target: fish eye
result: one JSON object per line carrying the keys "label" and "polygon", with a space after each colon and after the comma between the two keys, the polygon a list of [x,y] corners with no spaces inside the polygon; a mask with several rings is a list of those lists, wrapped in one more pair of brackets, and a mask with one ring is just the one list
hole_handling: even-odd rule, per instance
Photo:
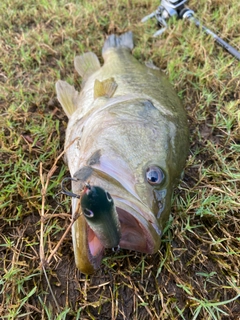
{"label": "fish eye", "polygon": [[83,210],[83,212],[84,216],[88,218],[93,218],[94,217],[94,213],[90,210],[86,208]]}
{"label": "fish eye", "polygon": [[146,177],[149,184],[153,185],[157,185],[162,183],[164,179],[165,176],[163,170],[156,166],[151,166],[153,167],[149,167],[146,172]]}
{"label": "fish eye", "polygon": [[110,202],[114,201],[113,200],[111,196],[108,192],[106,192],[106,196],[108,201]]}

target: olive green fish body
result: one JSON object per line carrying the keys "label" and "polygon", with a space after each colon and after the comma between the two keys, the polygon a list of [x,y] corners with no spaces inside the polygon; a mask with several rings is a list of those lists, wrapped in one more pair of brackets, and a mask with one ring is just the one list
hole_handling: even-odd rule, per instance
{"label": "olive green fish body", "polygon": [[[65,144],[66,150],[66,157],[71,176],[78,180],[72,182],[73,192],[80,193],[86,183],[100,187],[110,194],[114,201],[121,229],[120,247],[147,253],[155,253],[159,248],[161,235],[170,213],[172,192],[183,170],[188,152],[189,139],[186,114],[178,97],[166,77],[158,70],[146,66],[140,63],[132,56],[130,51],[133,47],[132,34],[127,33],[119,37],[112,35],[106,40],[103,49],[104,65],[101,67],[97,57],[91,52],[75,58],[75,68],[83,78],[83,85],[80,93],[65,82],[59,80],[56,86],[59,100],[69,118]],[[75,258],[78,267],[86,273],[90,273],[98,267],[104,247],[88,223],[85,227],[73,224],[73,238]],[[80,229],[85,232],[85,237],[81,242],[78,234]],[[72,199],[73,208],[77,207],[77,199]],[[81,255],[81,246],[87,246]],[[114,221],[112,225],[117,226],[118,222]],[[86,258],[83,264],[82,254]]]}

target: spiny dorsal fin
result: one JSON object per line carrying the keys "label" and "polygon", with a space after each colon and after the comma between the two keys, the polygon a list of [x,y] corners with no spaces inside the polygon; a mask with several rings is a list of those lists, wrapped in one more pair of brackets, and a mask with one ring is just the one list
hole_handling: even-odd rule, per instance
{"label": "spiny dorsal fin", "polygon": [[56,87],[57,97],[65,112],[69,119],[74,112],[77,108],[77,100],[79,93],[80,92],[76,91],[74,87],[70,85],[67,82],[60,80],[58,82],[57,80]]}
{"label": "spiny dorsal fin", "polygon": [[101,66],[97,56],[92,52],[87,52],[80,56],[76,56],[74,60],[74,65],[76,70],[83,79],[84,80],[85,80],[94,73],[98,70],[99,70]]}
{"label": "spiny dorsal fin", "polygon": [[94,99],[96,99],[99,97],[108,97],[108,98],[112,97],[117,88],[117,84],[114,79],[115,78],[110,78],[102,81],[100,81],[96,79],[94,85]]}

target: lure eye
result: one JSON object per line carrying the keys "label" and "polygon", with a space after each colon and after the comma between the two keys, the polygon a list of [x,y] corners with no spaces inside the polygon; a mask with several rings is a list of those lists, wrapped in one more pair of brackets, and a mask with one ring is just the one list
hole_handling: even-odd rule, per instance
{"label": "lure eye", "polygon": [[111,196],[108,192],[106,192],[106,196],[108,201],[110,202],[114,201],[113,200]]}
{"label": "lure eye", "polygon": [[157,185],[162,183],[165,177],[163,171],[159,167],[153,166],[154,167],[149,167],[146,172],[146,177],[149,184],[153,185]]}
{"label": "lure eye", "polygon": [[94,217],[94,213],[90,210],[86,208],[83,210],[83,212],[84,216],[88,218],[93,218]]}

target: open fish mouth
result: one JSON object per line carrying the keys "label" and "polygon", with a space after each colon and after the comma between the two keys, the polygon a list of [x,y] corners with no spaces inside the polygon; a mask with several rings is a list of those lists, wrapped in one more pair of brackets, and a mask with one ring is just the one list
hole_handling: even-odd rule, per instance
{"label": "open fish mouth", "polygon": [[128,212],[122,209],[117,207],[117,210],[121,226],[121,234],[120,247],[125,249],[134,250],[145,253],[152,253],[154,250],[154,240],[151,234],[148,229],[141,224],[135,217]]}
{"label": "open fish mouth", "polygon": [[[120,248],[125,249],[151,254],[157,251],[159,247],[160,237],[161,232],[157,225],[150,221],[146,223],[142,222],[131,213],[133,212],[128,212],[127,210],[120,207],[116,206],[116,208],[121,227],[121,237],[119,245]],[[94,268],[97,269],[100,265],[102,259],[104,255],[104,249],[105,249],[103,245],[89,225],[86,225],[88,253],[88,257]]]}

